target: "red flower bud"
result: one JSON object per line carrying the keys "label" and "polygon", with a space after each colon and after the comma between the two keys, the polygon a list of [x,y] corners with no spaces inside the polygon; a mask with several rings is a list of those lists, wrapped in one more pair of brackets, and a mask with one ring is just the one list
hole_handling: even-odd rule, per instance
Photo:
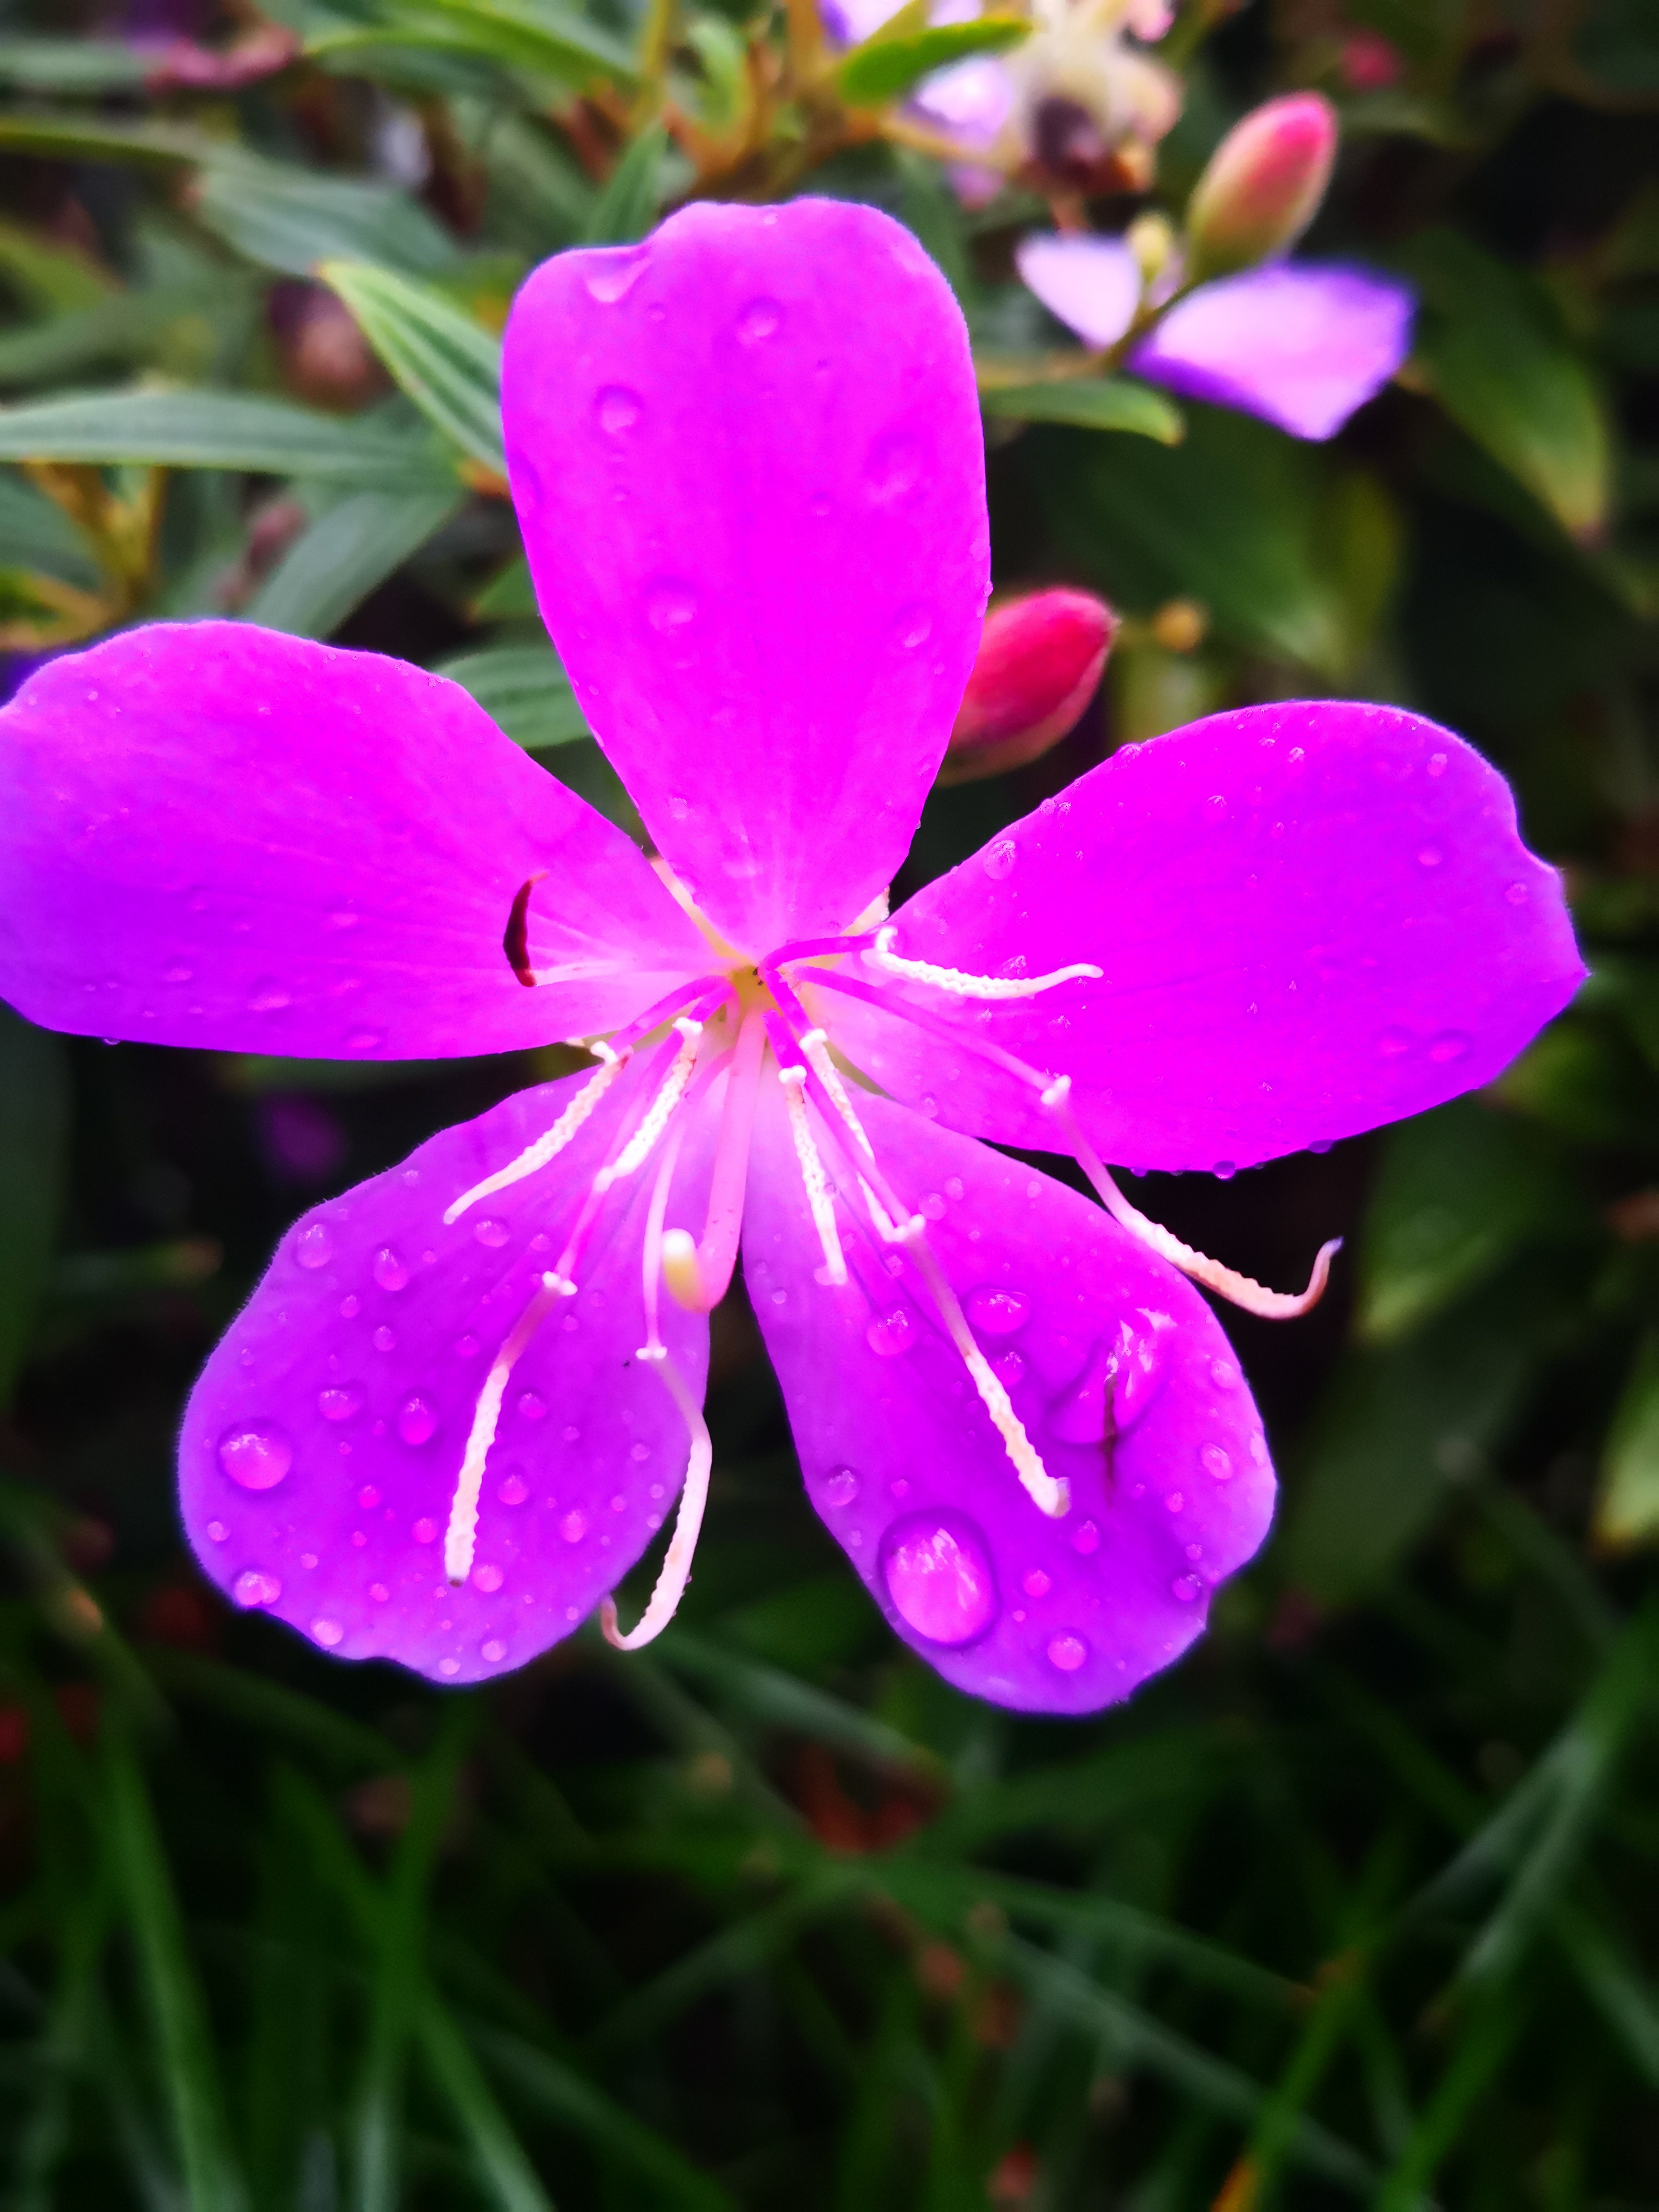
{"label": "red flower bud", "polygon": [[1339,126],[1335,110],[1322,94],[1295,94],[1267,102],[1243,118],[1220,143],[1193,191],[1186,216],[1192,272],[1207,276],[1251,265],[1287,249],[1311,221],[1327,189],[1335,154]]}
{"label": "red flower bud", "polygon": [[986,618],[979,651],[963,696],[939,779],[944,784],[973,780],[1019,766],[1040,756],[1076,725],[1098,686],[1118,619],[1101,599],[1080,591],[1058,587],[994,605]]}

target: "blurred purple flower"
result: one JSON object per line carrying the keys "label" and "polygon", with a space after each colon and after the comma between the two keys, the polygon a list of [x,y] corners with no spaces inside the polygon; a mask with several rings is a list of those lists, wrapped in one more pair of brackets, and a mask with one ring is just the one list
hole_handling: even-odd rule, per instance
{"label": "blurred purple flower", "polygon": [[[939,765],[979,639],[988,574],[981,434],[966,329],[937,270],[909,235],[867,207],[803,199],[775,210],[694,204],[641,245],[562,255],[525,285],[506,335],[503,416],[514,492],[540,599],[577,695],[658,844],[656,865],[509,742],[458,686],[395,662],[226,623],[134,630],[40,673],[4,715],[0,988],[33,1019],[98,1036],[346,1058],[426,1057],[594,1038],[597,1069],[525,1092],[301,1219],[200,1378],[180,1440],[184,1518],[213,1580],[345,1657],[388,1656],[447,1681],[518,1667],[601,1605],[684,1490],[663,1575],[631,1644],[659,1628],[684,1586],[708,1478],[707,1319],[738,1258],[782,1385],[809,1493],[896,1632],[961,1687],[1017,1707],[1086,1712],[1121,1697],[1200,1633],[1212,1589],[1261,1542],[1274,1492],[1261,1422],[1223,1333],[1180,1268],[1261,1312],[1304,1304],[1231,1276],[1134,1212],[1101,1160],[1225,1171],[1427,1107],[1491,1078],[1569,997],[1581,972],[1555,875],[1521,847],[1506,786],[1460,740],[1406,712],[1319,702],[1222,714],[1098,766],[884,921],[886,893]],[[1075,1153],[1103,1210],[977,1139]]]}
{"label": "blurred purple flower", "polygon": [[348,1139],[337,1115],[321,1100],[303,1093],[276,1093],[259,1099],[254,1109],[254,1124],[260,1148],[273,1173],[282,1181],[303,1184],[330,1181],[344,1160]]}
{"label": "blurred purple flower", "polygon": [[[1127,356],[1126,367],[1176,392],[1258,416],[1304,439],[1328,439],[1395,374],[1409,350],[1415,299],[1408,286],[1353,267],[1277,263],[1200,286],[1176,301]],[[1133,322],[1141,289],[1140,268],[1128,246],[1117,239],[1039,234],[1023,240],[1015,258],[1024,282],[1050,311],[1092,347],[1104,351],[1122,338]]]}

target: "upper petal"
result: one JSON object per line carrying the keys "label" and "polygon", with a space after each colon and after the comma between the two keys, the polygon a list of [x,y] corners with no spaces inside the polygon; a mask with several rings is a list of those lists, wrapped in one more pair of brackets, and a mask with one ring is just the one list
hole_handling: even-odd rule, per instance
{"label": "upper petal", "polygon": [[1299,438],[1328,439],[1395,374],[1409,349],[1415,295],[1402,283],[1353,268],[1273,264],[1200,287],[1173,307],[1130,356],[1130,368],[1184,394],[1256,414]]}
{"label": "upper petal", "polygon": [[775,1085],[765,1085],[757,1121],[744,1237],[745,1282],[782,1386],[809,1494],[898,1634],[958,1687],[1019,1709],[1086,1713],[1118,1699],[1180,1654],[1203,1627],[1212,1587],[1254,1554],[1272,1518],[1274,1482],[1258,1417],[1225,1337],[1199,1294],[1086,1200],[1030,1169],[884,1102],[860,1097],[857,1106],[885,1175],[928,1222],[927,1237],[1048,1473],[1070,1484],[1070,1510],[1051,1519],[1028,1496],[909,1259],[872,1249],[840,1210],[850,1280],[838,1290],[818,1280],[820,1255]]}
{"label": "upper petal", "polygon": [[1049,311],[1095,349],[1105,349],[1115,343],[1133,322],[1142,289],[1142,270],[1133,251],[1119,239],[1060,234],[1036,234],[1025,238],[1016,249],[1015,259],[1021,279]]}
{"label": "upper petal", "polygon": [[1078,1115],[1104,1158],[1139,1169],[1240,1167],[1416,1113],[1492,1079],[1567,1000],[1583,975],[1557,874],[1521,845],[1510,787],[1469,746],[1424,718],[1389,708],[1317,702],[1257,707],[1215,716],[1112,757],[909,902],[895,916],[895,952],[980,975],[1038,976],[1077,962],[1103,971],[1024,1000],[988,1006],[909,982],[891,989],[953,1024],[962,1049],[827,991],[812,994],[838,1045],[895,1096],[931,1102],[953,1126],[1003,1142],[1060,1151],[1065,1144],[1036,1095],[966,1048],[982,1036],[1047,1073],[1070,1074]]}
{"label": "upper petal", "polygon": [[[413,1058],[509,1049],[611,1029],[708,963],[707,947],[629,840],[515,747],[459,685],[401,663],[229,622],[139,628],[40,669],[0,719],[0,993],[35,1021],[70,1031],[222,1049],[325,1057]],[[530,902],[528,950],[538,968],[568,967],[568,980],[522,988],[502,948],[520,887],[543,872],[549,878]]]}
{"label": "upper petal", "polygon": [[562,254],[535,271],[516,301],[504,345],[503,416],[514,489],[542,608],[584,710],[664,854],[732,941],[753,951],[848,924],[887,884],[908,847],[971,666],[988,586],[981,432],[965,325],[942,276],[909,234],[869,207],[805,198],[776,209],[694,204],[638,246]]}
{"label": "upper petal", "polygon": [[[340,1657],[387,1657],[443,1680],[468,1681],[515,1668],[569,1632],[637,1559],[672,1505],[687,1464],[686,1426],[659,1378],[636,1357],[645,1340],[641,1239],[650,1173],[616,1190],[574,1297],[555,1305],[511,1370],[484,1472],[472,1573],[459,1589],[446,1580],[443,1542],[468,1433],[487,1372],[563,1241],[637,1077],[632,1070],[550,1168],[491,1196],[446,1228],[444,1209],[548,1130],[586,1079],[581,1076],[524,1091],[474,1121],[439,1133],[398,1166],[313,1210],[288,1233],[252,1298],[213,1353],[190,1400],[179,1446],[184,1524],[206,1572],[240,1604],[268,1609]],[[708,1322],[665,1303],[659,1322],[666,1348],[696,1394],[707,1367]],[[691,1206],[707,1182],[702,1124],[682,1154],[680,1188]]]}

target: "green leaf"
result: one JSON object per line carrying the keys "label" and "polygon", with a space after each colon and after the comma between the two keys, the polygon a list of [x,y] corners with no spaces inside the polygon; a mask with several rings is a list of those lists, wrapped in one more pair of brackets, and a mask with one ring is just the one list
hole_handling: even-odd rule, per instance
{"label": "green leaf", "polygon": [[320,263],[317,274],[346,304],[376,353],[397,382],[440,431],[481,465],[503,477],[506,472],[500,408],[501,342],[440,292],[391,270],[339,260]]}
{"label": "green leaf", "polygon": [[589,244],[627,244],[646,237],[654,224],[662,198],[662,161],[669,143],[666,129],[655,124],[641,134],[622,155],[594,209],[588,234]]}
{"label": "green leaf", "polygon": [[428,2069],[453,2106],[483,2181],[502,2212],[552,2212],[551,2203],[509,2126],[472,2053],[446,2008],[429,1990],[422,1994],[418,2016],[419,2043]]}
{"label": "green leaf", "polygon": [[64,94],[76,96],[143,89],[150,58],[133,46],[115,40],[0,38],[0,87],[31,93]]}
{"label": "green leaf", "polygon": [[[548,0],[397,0],[380,9],[377,28],[403,45],[469,56],[546,76],[577,92],[604,82],[626,88],[636,82],[636,70],[629,50],[593,22]],[[358,28],[331,28],[310,39],[307,51],[319,56],[349,49],[363,34]]]}
{"label": "green leaf", "polygon": [[1437,398],[1461,428],[1526,487],[1574,537],[1593,536],[1606,521],[1610,489],[1609,434],[1601,401],[1590,372],[1565,335],[1548,295],[1536,280],[1492,258],[1460,234],[1437,228],[1413,240],[1402,263],[1423,294],[1415,356]]}
{"label": "green leaf", "polygon": [[1361,1244],[1357,1326],[1361,1340],[1380,1345],[1407,1334],[1492,1270],[1531,1237],[1592,1224],[1562,1176],[1554,1149],[1514,1120],[1467,1097],[1405,1123],[1390,1133],[1384,1164],[1368,1210]]}
{"label": "green leaf", "polygon": [[852,50],[840,66],[835,79],[842,99],[854,106],[878,106],[901,96],[927,75],[975,54],[1004,52],[1020,44],[1030,33],[1031,23],[1023,17],[988,14],[961,23],[934,25],[886,36],[879,30]]}
{"label": "green leaf", "polygon": [[0,1005],[0,1407],[7,1404],[25,1357],[51,1264],[62,1202],[67,1164],[70,1098],[67,1055],[61,1038]]}
{"label": "green leaf", "polygon": [[521,554],[513,557],[475,596],[469,610],[473,619],[480,623],[522,619],[532,621],[538,620],[538,607],[527,561]]}
{"label": "green leaf", "polygon": [[449,471],[426,440],[376,421],[343,419],[273,398],[224,392],[137,390],[52,398],[0,409],[0,460],[50,460],[103,464],[134,463],[311,477],[332,483],[429,488],[444,482]]}
{"label": "green leaf", "polygon": [[453,267],[460,257],[453,239],[418,202],[394,185],[328,176],[234,149],[206,159],[189,204],[195,216],[250,259],[285,274],[309,276],[321,261],[336,258],[370,262],[423,276]]}
{"label": "green leaf", "polygon": [[100,579],[84,538],[59,507],[17,475],[0,472],[0,568],[41,569],[88,589],[95,588]]}
{"label": "green leaf", "polygon": [[95,307],[120,292],[120,285],[88,253],[65,245],[27,224],[0,219],[0,272],[32,309],[43,313],[64,313]]}
{"label": "green leaf", "polygon": [[328,505],[291,544],[242,612],[246,620],[294,635],[325,638],[368,595],[453,516],[466,497],[460,485],[406,491],[368,489],[352,492]]}
{"label": "green leaf", "polygon": [[491,646],[441,662],[436,672],[462,684],[515,742],[532,751],[566,745],[591,735],[566,674],[550,643]]}
{"label": "green leaf", "polygon": [[1594,1516],[1595,1532],[1601,1543],[1620,1548],[1650,1541],[1659,1535],[1659,1331],[1651,1331],[1642,1340],[1615,1408],[1604,1450]]}
{"label": "green leaf", "polygon": [[981,411],[994,417],[1068,424],[1085,428],[1129,432],[1169,447],[1178,444],[1185,435],[1186,423],[1182,410],[1164,395],[1126,378],[1110,377],[1048,381],[981,390]]}

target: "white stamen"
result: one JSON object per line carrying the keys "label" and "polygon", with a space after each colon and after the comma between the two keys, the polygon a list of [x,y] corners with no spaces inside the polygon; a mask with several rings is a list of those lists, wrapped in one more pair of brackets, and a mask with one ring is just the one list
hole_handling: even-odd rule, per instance
{"label": "white stamen", "polygon": [[691,1081],[695,1071],[703,1024],[684,1016],[672,1024],[684,1040],[661,1087],[636,1131],[616,1161],[601,1170],[594,1182],[596,1190],[607,1191],[614,1182],[635,1172],[650,1155]]}
{"label": "white stamen", "polygon": [[621,1073],[625,1059],[609,1054],[605,1063],[597,1070],[549,1130],[508,1165],[472,1187],[448,1207],[442,1217],[445,1225],[451,1225],[471,1206],[483,1198],[514,1184],[547,1164],[573,1139]]}
{"label": "white stamen", "polygon": [[829,1054],[826,1032],[820,1027],[805,1031],[799,1040],[808,1061],[841,1116],[866,1157],[873,1160],[873,1148],[855,1114],[840,1074]]}
{"label": "white stamen", "polygon": [[556,1298],[574,1295],[576,1284],[558,1274],[548,1273],[497,1352],[481,1390],[463,1455],[445,1539],[444,1558],[447,1577],[452,1584],[465,1583],[471,1570],[476,1542],[478,1504],[486,1460],[495,1435],[506,1386],[512,1370]]}
{"label": "white stamen", "polygon": [[608,1641],[619,1650],[633,1651],[653,1640],[672,1620],[687,1584],[707,1501],[712,1460],[712,1443],[702,1410],[661,1344],[648,1344],[636,1355],[653,1366],[686,1421],[690,1443],[689,1461],[672,1534],[653,1594],[638,1624],[631,1632],[621,1632],[614,1597],[606,1595],[599,1607],[602,1631]]}
{"label": "white stamen", "polygon": [[1008,1000],[1029,998],[1073,980],[1100,980],[1103,970],[1090,963],[1074,963],[1036,977],[987,976],[898,956],[890,949],[897,931],[890,926],[878,931],[875,946],[863,953],[866,962],[905,980],[930,985],[958,997],[989,1000]]}
{"label": "white stamen", "polygon": [[778,1072],[797,1157],[812,1218],[819,1237],[829,1284],[837,1286],[845,1285],[848,1276],[835,1218],[828,1179],[810,1127],[805,1097],[805,1070],[794,1066],[781,1066]]}

